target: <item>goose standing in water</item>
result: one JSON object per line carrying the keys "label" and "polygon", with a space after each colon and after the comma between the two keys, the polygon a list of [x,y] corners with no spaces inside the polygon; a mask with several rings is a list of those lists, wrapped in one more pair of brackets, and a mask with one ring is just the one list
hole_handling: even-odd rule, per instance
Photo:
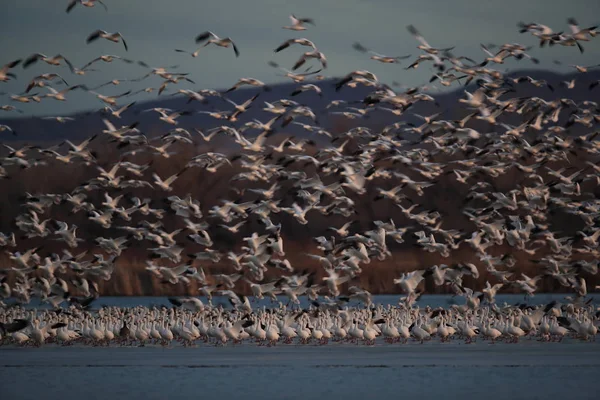
{"label": "goose standing in water", "polygon": [[491,342],[493,345],[500,336],[501,338],[502,332],[494,327],[491,326],[491,322],[492,321],[488,320],[485,325],[483,331],[484,336],[489,337],[487,338],[491,339]]}
{"label": "goose standing in water", "polygon": [[444,342],[449,340],[450,332],[447,327],[446,324],[445,318],[443,315],[440,320],[439,325],[437,331],[438,336],[440,336],[440,342]]}
{"label": "goose standing in water", "polygon": [[423,344],[425,340],[429,340],[431,336],[422,326],[422,322],[419,318],[419,320],[413,323],[412,327],[411,332],[414,336],[416,340],[420,341],[421,344]]}
{"label": "goose standing in water", "polygon": [[367,322],[363,331],[363,336],[366,344],[371,345],[375,345],[375,340],[378,335],[377,331],[374,328],[374,324],[373,322],[370,318],[368,322]]}
{"label": "goose standing in water", "polygon": [[525,331],[519,327],[515,325],[515,318],[513,314],[508,320],[507,323],[507,327],[506,331],[507,333],[512,339],[514,343],[518,343],[520,337],[526,336],[525,335]]}

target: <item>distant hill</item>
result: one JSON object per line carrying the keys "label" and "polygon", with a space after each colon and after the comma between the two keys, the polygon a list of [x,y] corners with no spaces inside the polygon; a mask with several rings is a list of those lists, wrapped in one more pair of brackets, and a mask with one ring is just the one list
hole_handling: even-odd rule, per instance
{"label": "distant hill", "polygon": [[[343,87],[339,92],[335,91],[335,78],[314,83],[322,89],[322,98],[313,92],[302,93],[295,97],[289,96],[299,84],[291,83],[283,83],[270,86],[270,91],[254,88],[245,88],[229,93],[227,97],[238,104],[259,93],[261,93],[254,106],[241,116],[238,124],[254,119],[265,120],[273,116],[263,110],[265,103],[284,98],[292,99],[311,108],[316,112],[321,126],[325,129],[331,129],[344,118],[330,114],[334,109],[324,109],[333,100],[343,100],[349,103],[360,102],[373,89],[360,86],[356,88]],[[3,141],[15,141],[31,143],[54,142],[66,139],[83,139],[98,131],[103,126],[101,121],[104,116],[99,110],[71,115],[76,120],[64,124],[36,117],[0,118],[0,124],[8,125],[17,132],[17,137],[4,133]],[[596,100],[600,101],[600,87],[590,91],[589,84],[600,79],[600,72],[577,73],[561,74],[544,70],[521,70],[509,73],[506,77],[530,76],[538,80],[545,80],[553,87],[554,91],[544,87],[539,88],[527,83],[516,84],[516,92],[509,95],[513,97],[528,97],[535,96],[550,101],[565,97],[575,101]],[[209,97],[207,105],[196,101],[188,103],[186,97],[162,95],[155,100],[138,103],[125,113],[120,121],[123,125],[139,122],[138,129],[150,137],[168,131],[172,126],[159,122],[155,113],[142,111],[151,108],[160,107],[178,110],[206,111],[231,109],[232,105],[218,98]],[[435,99],[437,103],[422,102],[415,105],[402,117],[408,122],[418,122],[412,113],[427,114],[443,111],[441,118],[455,119],[466,113],[457,100],[464,96],[464,89],[470,92],[476,89],[475,83],[465,87],[455,86],[450,92],[430,93]],[[194,114],[180,119],[179,127],[188,129],[197,128],[207,129],[228,123],[226,121],[214,119],[206,114]],[[345,122],[350,125],[360,125],[373,127],[396,121],[398,117],[385,112],[375,112],[368,119]],[[285,133],[302,135],[304,131],[299,127],[291,125],[285,128]],[[568,89],[560,82],[565,82],[575,80],[576,84],[573,89]]]}

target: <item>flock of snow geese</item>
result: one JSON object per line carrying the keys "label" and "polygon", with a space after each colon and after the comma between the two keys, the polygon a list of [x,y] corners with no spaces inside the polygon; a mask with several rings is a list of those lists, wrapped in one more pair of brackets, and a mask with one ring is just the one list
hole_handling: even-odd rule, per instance
{"label": "flock of snow geese", "polygon": [[[366,70],[352,71],[336,82],[336,89],[361,86],[372,90],[355,108],[341,100],[332,100],[325,110],[313,110],[299,101],[305,96],[322,95],[320,86],[306,82],[327,69],[327,59],[312,40],[293,37],[275,48],[275,52],[307,48],[285,75],[298,85],[288,98],[264,104],[264,110],[274,116],[268,121],[239,122],[240,116],[259,103],[260,93],[237,105],[227,95],[245,85],[269,89],[261,80],[243,77],[228,90],[178,90],[191,101],[224,105],[205,114],[225,122],[215,129],[190,131],[177,127],[179,118],[199,111],[149,108],[169,131],[160,137],[149,138],[133,124],[120,126],[119,119],[134,103],[121,104],[122,99],[140,92],[106,96],[82,84],[69,86],[59,73],[49,72],[32,78],[21,95],[9,95],[11,102],[67,101],[68,92],[83,89],[105,104],[104,128],[77,145],[68,140],[51,148],[2,146],[9,151],[0,159],[0,175],[8,179],[16,169],[43,169],[49,160],[93,169],[98,174],[69,193],[25,193],[22,212],[15,219],[16,232],[0,234],[0,242],[11,261],[0,273],[0,344],[39,345],[45,343],[101,345],[171,345],[175,340],[188,347],[200,339],[218,345],[251,341],[270,346],[279,343],[326,344],[329,340],[367,344],[433,340],[478,340],[516,342],[525,337],[542,341],[595,340],[600,315],[588,297],[585,277],[598,274],[600,202],[594,192],[600,184],[597,102],[561,98],[549,102],[537,97],[510,97],[518,85],[532,85],[553,91],[551,84],[528,76],[509,78],[492,67],[509,59],[540,62],[530,54],[531,47],[513,43],[483,47],[483,61],[453,55],[453,48],[433,48],[413,25],[407,30],[419,43],[419,54],[406,69],[432,64],[435,72],[430,81],[447,86],[474,83],[478,86],[458,101],[469,114],[461,120],[443,120],[441,112],[427,116],[414,115],[412,105],[436,100],[418,87],[397,92]],[[169,297],[173,307],[90,308],[99,295],[98,282],[111,280],[117,258],[130,247],[147,249],[146,271],[165,285],[196,282],[203,297]],[[420,249],[446,258],[463,246],[472,250],[480,262],[433,265],[402,274],[393,281],[405,295],[396,305],[377,305],[356,279],[373,259],[386,260],[394,255],[387,245],[401,242],[411,234]],[[306,225],[315,214],[348,218],[346,224],[326,228],[331,234],[314,238],[318,251],[305,256],[321,264],[324,276],[298,269],[286,258],[281,214],[294,225]],[[218,203],[206,211],[197,198],[173,194],[176,179],[194,167],[212,173],[235,165],[242,171],[233,178],[238,184],[253,183],[236,191],[237,199],[202,199]],[[441,212],[419,209],[418,198],[436,193],[436,183],[445,175],[470,189],[461,211],[473,225],[473,232],[447,228]],[[135,163],[142,154],[169,159],[173,144],[195,148],[197,138],[209,143],[216,136],[232,138],[238,149],[233,156],[216,152],[197,154],[176,174],[160,177],[151,163]],[[540,45],[579,47],[599,34],[595,27],[582,28],[570,17],[568,30],[558,32],[538,23],[519,24],[520,31],[534,36]],[[373,221],[369,231],[356,231],[352,220],[355,202],[362,195],[398,207],[411,223],[400,227],[396,220]],[[495,295],[503,288],[533,297],[541,277],[550,277],[575,296],[540,306],[496,304]],[[66,66],[74,75],[85,76],[92,64],[131,60],[115,55],[101,55],[78,69],[62,55],[51,57],[36,53],[23,60],[13,60],[0,69],[0,83],[16,79],[15,68],[43,62],[54,69]],[[389,113],[399,120],[379,130],[358,126],[336,135],[319,125],[318,113],[328,112],[359,122],[373,111]],[[415,306],[425,279],[466,298],[466,304],[434,309]],[[82,252],[76,250],[85,240],[77,237],[77,225],[52,217],[54,209],[67,207],[71,215],[84,215],[108,233]],[[238,240],[240,252],[216,250],[210,233],[217,227],[237,236],[248,219],[259,220],[263,229]],[[191,57],[202,57],[207,46],[232,50],[237,58],[241,51],[232,39],[206,30],[194,39],[201,47]],[[192,78],[169,67],[152,68],[140,61],[150,71],[142,78],[161,77],[158,93]],[[332,144],[320,147],[312,140],[287,137],[278,144],[267,144],[267,139],[293,124]],[[104,138],[122,154],[118,163],[100,166],[92,146]],[[552,228],[552,215],[560,211],[569,215],[584,227],[572,237]],[[514,168],[525,178],[510,191],[500,191],[493,182]],[[539,270],[532,278],[520,272],[514,254],[520,251],[534,258]],[[60,242],[62,251],[41,256],[43,248],[23,248],[36,237]],[[353,47],[376,62],[397,64],[412,56],[394,57],[376,53],[357,43]],[[122,34],[96,30],[87,37],[87,44],[102,39],[128,46]],[[166,207],[132,195],[135,188],[150,188],[163,196]],[[288,30],[305,31],[316,24],[312,19],[291,16]],[[490,279],[480,292],[465,286],[463,278],[477,280],[483,267]],[[204,271],[225,257],[235,273],[210,274]],[[107,5],[98,0],[71,0],[67,12],[77,8]],[[174,215],[181,227],[169,233],[160,222],[167,213]],[[212,306],[212,296],[226,296],[232,307]],[[582,169],[563,166],[582,156],[590,159]],[[253,306],[251,300],[272,298],[272,308]],[[27,309],[32,296],[51,307]],[[491,248],[503,245],[510,249],[505,255],[492,255]],[[284,186],[294,196],[289,205],[282,201]],[[422,119],[421,126],[401,120],[408,115]],[[309,308],[300,308],[300,295],[311,300]],[[490,125],[485,133],[474,128],[476,122]],[[251,298],[241,295],[240,285],[249,287]],[[578,137],[570,133],[571,127],[587,130]],[[67,124],[73,117],[48,117]],[[15,105],[2,105],[2,111],[15,111]],[[592,67],[574,66],[583,75]],[[90,199],[93,192],[100,194],[98,204]],[[131,217],[142,215],[141,222],[133,225]],[[0,131],[17,134],[6,124]],[[123,82],[114,80],[100,87]]]}

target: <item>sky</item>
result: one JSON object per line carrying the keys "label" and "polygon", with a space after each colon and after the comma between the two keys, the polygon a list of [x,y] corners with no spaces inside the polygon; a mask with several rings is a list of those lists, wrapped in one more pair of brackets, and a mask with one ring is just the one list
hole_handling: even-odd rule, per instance
{"label": "sky", "polygon": [[[415,70],[404,70],[411,60],[396,64],[381,64],[352,49],[352,43],[357,42],[380,53],[391,56],[411,55],[415,58],[419,55],[418,42],[405,30],[408,24],[415,25],[433,47],[455,47],[454,53],[481,60],[486,56],[480,49],[480,43],[518,43],[537,46],[530,53],[542,61],[539,67],[561,71],[573,70],[568,64],[590,65],[600,63],[600,39],[584,44],[585,53],[581,55],[576,48],[559,46],[540,49],[532,35],[519,33],[516,25],[518,21],[543,23],[558,31],[567,31],[566,17],[575,17],[583,28],[600,23],[600,0],[580,0],[571,2],[548,0],[506,0],[494,2],[479,0],[331,0],[229,0],[209,1],[187,0],[104,0],[108,13],[99,5],[92,8],[77,6],[69,15],[65,11],[69,0],[3,0],[0,22],[0,64],[38,52],[51,56],[62,53],[78,68],[102,54],[112,54],[145,62],[154,67],[179,65],[177,72],[187,72],[194,83],[182,83],[175,88],[196,89],[207,88],[220,89],[230,87],[241,77],[254,77],[267,83],[284,82],[280,71],[267,65],[272,60],[289,69],[305,49],[297,46],[275,54],[272,50],[288,38],[307,37],[327,56],[329,66],[323,73],[329,77],[338,77],[356,69],[366,69],[376,74],[381,82],[397,82],[409,87],[427,83],[433,70],[426,64]],[[27,115],[63,115],[88,109],[101,108],[102,104],[89,92],[69,92],[66,103],[47,98],[33,105],[13,103],[7,95],[22,93],[32,77],[45,72],[59,72],[70,85],[85,83],[90,88],[110,80],[137,78],[149,71],[138,65],[128,65],[117,60],[109,64],[97,63],[93,68],[98,69],[83,76],[72,75],[66,67],[54,67],[40,62],[25,70],[20,66],[15,69],[18,80],[0,84],[0,104],[16,104]],[[194,41],[196,35],[209,29],[221,37],[229,36],[236,42],[241,54],[237,59],[232,50],[209,46],[202,50],[197,58],[173,51],[177,48],[193,51],[198,48]],[[85,38],[96,29],[122,33],[130,47],[127,53],[121,44],[100,40],[86,45]],[[98,91],[104,94],[118,94],[130,88],[134,90],[161,84],[160,78],[153,77],[144,81],[104,87]],[[314,19],[316,25],[303,32],[284,30],[290,14]],[[500,70],[535,67],[530,61],[496,66]],[[156,99],[155,93],[135,97],[137,101]],[[1,117],[16,115],[2,111]],[[42,95],[47,89],[36,89]],[[563,65],[553,64],[554,59]]]}

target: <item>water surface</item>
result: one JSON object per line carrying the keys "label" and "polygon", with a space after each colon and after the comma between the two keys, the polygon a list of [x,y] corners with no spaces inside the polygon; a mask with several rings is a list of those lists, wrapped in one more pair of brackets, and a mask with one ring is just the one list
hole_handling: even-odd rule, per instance
{"label": "water surface", "polygon": [[542,343],[527,341],[515,345],[478,343],[471,345],[432,342],[424,344],[361,346],[348,345],[259,347],[247,344],[236,347],[215,348],[202,345],[196,348],[59,348],[50,346],[39,349],[3,348],[0,375],[3,399],[89,399],[126,398],[130,400],[171,399],[303,399],[438,398],[453,398],[483,396],[487,399],[539,399],[562,398],[585,399],[597,398],[596,380],[600,371],[600,345],[592,343]]}
{"label": "water surface", "polygon": [[[500,399],[597,399],[597,381],[600,371],[600,342],[585,343],[567,339],[561,343],[541,343],[534,340],[525,340],[517,344],[490,344],[481,340],[468,346],[459,340],[443,344],[434,339],[422,345],[414,342],[390,345],[379,342],[373,347],[334,343],[326,346],[279,345],[269,348],[250,343],[216,348],[200,341],[195,348],[125,347],[121,348],[61,347],[50,345],[35,349],[6,346],[0,348],[0,387],[1,399],[63,400],[68,399],[102,400],[112,398],[133,400],[196,399],[344,399],[463,398],[483,397],[487,400]],[[138,305],[171,306],[165,297],[101,297],[95,305],[130,307]],[[465,303],[463,298],[443,295],[423,295],[417,304],[434,307]],[[528,304],[545,304],[553,300],[564,301],[566,294],[539,294],[528,300]],[[498,305],[521,303],[525,299],[520,295],[498,295]],[[381,304],[397,304],[400,295],[373,296],[375,302]],[[224,298],[213,298],[213,304],[229,305]],[[254,306],[271,306],[270,300],[262,300]],[[308,305],[307,299],[301,298],[302,308]]]}

